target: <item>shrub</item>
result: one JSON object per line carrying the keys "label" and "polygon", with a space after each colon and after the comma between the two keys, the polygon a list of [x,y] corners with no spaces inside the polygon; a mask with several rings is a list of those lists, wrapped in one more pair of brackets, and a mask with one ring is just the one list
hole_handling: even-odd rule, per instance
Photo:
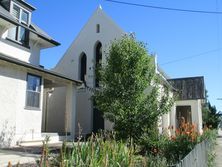
{"label": "shrub", "polygon": [[168,140],[168,142],[165,146],[164,151],[164,155],[166,158],[169,164],[174,164],[176,163],[185,157],[195,146],[199,141],[199,134],[197,133],[195,125],[190,124],[188,123],[184,123],[184,121],[178,129],[176,129],[175,135],[171,136],[170,140]]}
{"label": "shrub", "polygon": [[154,129],[150,129],[140,137],[139,143],[140,147],[140,154],[144,155],[147,154],[151,156],[163,156],[163,149],[168,141],[169,139],[166,135],[162,134],[160,136],[158,129],[156,128],[152,128]]}

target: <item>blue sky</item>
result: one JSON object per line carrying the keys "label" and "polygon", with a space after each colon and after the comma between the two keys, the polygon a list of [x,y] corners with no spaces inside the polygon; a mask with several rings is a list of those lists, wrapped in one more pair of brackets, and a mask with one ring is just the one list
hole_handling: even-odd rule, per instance
{"label": "blue sky", "polygon": [[[26,0],[38,9],[33,12],[32,20],[56,40],[61,43],[61,46],[49,49],[43,50],[41,54],[41,64],[48,68],[53,68],[62,56],[66,50],[100,3],[103,9],[121,28],[127,32],[135,32],[138,39],[146,43],[150,53],[156,53],[158,56],[158,62],[162,69],[172,78],[199,76],[204,76],[206,87],[209,97],[211,103],[217,107],[217,109],[222,110],[222,101],[218,101],[217,98],[222,98],[222,15],[193,13],[170,11],[161,10],[116,4],[108,2],[104,0],[66,0],[62,2],[53,0]],[[133,3],[138,3],[157,6],[176,8],[212,11],[222,11],[222,1],[218,0],[185,0],[181,1],[175,0],[168,1],[164,0],[140,0],[139,2],[135,0],[121,0]],[[188,59],[183,59],[186,57],[193,57]]]}

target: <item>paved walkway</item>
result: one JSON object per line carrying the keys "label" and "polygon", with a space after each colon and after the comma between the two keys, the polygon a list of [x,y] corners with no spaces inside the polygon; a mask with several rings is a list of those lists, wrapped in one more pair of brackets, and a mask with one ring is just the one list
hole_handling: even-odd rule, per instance
{"label": "paved walkway", "polygon": [[7,150],[0,150],[0,167],[4,167],[8,165],[8,162],[11,162],[12,165],[16,165],[19,161],[20,164],[27,163],[35,163],[36,161],[39,157],[39,155],[35,154],[33,154],[22,152]]}
{"label": "paved walkway", "polygon": [[220,129],[218,133],[217,144],[215,150],[216,154],[215,163],[216,167],[222,167],[222,132]]}
{"label": "paved walkway", "polygon": [[[8,165],[8,164],[10,161],[12,165],[16,165],[19,161],[20,164],[35,164],[36,160],[39,160],[41,155],[42,147],[42,145],[35,145],[32,144],[24,146],[11,148],[9,149],[0,149],[0,167],[4,167]],[[57,142],[59,143],[49,143],[48,146],[52,153],[53,152],[57,152],[62,146],[62,142]],[[26,166],[30,167],[32,166],[28,165]]]}

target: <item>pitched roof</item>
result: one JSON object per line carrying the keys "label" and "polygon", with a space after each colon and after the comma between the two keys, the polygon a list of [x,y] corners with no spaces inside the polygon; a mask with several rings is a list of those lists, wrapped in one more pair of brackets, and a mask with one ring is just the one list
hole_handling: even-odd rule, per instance
{"label": "pitched roof", "polygon": [[[43,30],[35,24],[32,22],[30,25],[30,29],[32,29],[38,33],[40,35],[52,41],[53,40],[52,37],[51,37]],[[60,45],[59,42],[58,45]]]}
{"label": "pitched roof", "polygon": [[17,0],[18,2],[26,6],[32,10],[32,11],[36,9],[35,7],[23,0]]}
{"label": "pitched roof", "polygon": [[9,19],[15,22],[16,22],[16,18],[15,20],[12,15],[5,9],[0,5],[0,16],[1,16],[5,18]]}

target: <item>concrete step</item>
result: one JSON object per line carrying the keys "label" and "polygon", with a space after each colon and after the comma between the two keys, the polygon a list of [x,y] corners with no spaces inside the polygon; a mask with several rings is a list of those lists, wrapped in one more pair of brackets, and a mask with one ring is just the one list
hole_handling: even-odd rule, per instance
{"label": "concrete step", "polygon": [[61,143],[60,139],[60,135],[59,137],[58,133],[42,133],[41,136],[38,137],[30,140],[31,139],[22,140],[19,144],[19,146],[40,146],[42,145],[44,140],[45,140],[48,135],[49,139],[49,142],[47,143],[51,144],[56,143]]}

